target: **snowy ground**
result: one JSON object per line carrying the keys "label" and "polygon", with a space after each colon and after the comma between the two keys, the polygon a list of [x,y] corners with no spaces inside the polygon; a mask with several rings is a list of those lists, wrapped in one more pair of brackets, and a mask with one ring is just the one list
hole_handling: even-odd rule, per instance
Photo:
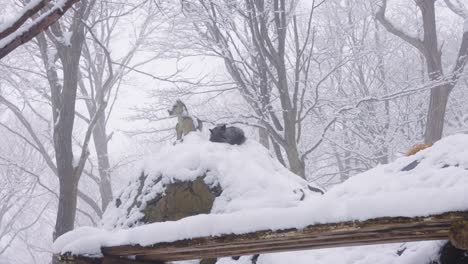
{"label": "snowy ground", "polygon": [[[454,135],[441,140],[431,148],[422,151],[411,157],[403,157],[388,165],[380,166],[352,178],[344,183],[333,188],[324,195],[309,192],[301,202],[299,190],[306,187],[306,183],[283,168],[258,143],[248,141],[243,147],[211,143],[197,135],[192,135],[182,144],[165,148],[147,162],[144,168],[153,178],[165,175],[163,181],[178,179],[192,179],[209,169],[212,175],[205,180],[219,183],[225,192],[215,203],[214,214],[193,216],[174,222],[157,223],[126,229],[109,229],[118,223],[124,228],[123,215],[132,221],[138,220],[138,210],[128,215],[114,208],[110,208],[103,220],[102,228],[81,227],[59,238],[54,245],[54,252],[71,252],[75,254],[100,255],[100,246],[110,246],[126,244],[148,245],[159,242],[168,242],[186,238],[227,234],[237,234],[260,230],[275,230],[295,227],[301,228],[311,224],[352,220],[361,220],[385,216],[421,216],[459,210],[468,210],[468,135]],[[261,255],[257,263],[282,263],[293,260],[298,263],[427,263],[427,260],[436,258],[441,242],[420,242],[414,243],[381,245]],[[145,186],[150,191],[163,192],[162,186],[151,185],[149,179]],[[122,193],[130,196],[135,188],[129,187]],[[413,169],[402,171],[410,163],[417,164]],[[403,247],[407,248],[400,257],[396,252]],[[231,263],[233,259],[222,259],[219,263]],[[243,257],[238,264],[248,260]]]}
{"label": "snowy ground", "polygon": [[[303,264],[429,264],[433,260],[438,259],[438,252],[443,243],[442,241],[428,241],[424,242],[418,242],[380,245],[325,249],[304,251],[286,252],[282,253],[266,254],[261,255],[258,259],[257,264],[282,264],[286,263]],[[230,258],[223,258],[216,263],[221,264],[251,264],[251,256],[243,256],[239,261],[235,261]],[[400,257],[397,252],[401,250],[404,250]]]}

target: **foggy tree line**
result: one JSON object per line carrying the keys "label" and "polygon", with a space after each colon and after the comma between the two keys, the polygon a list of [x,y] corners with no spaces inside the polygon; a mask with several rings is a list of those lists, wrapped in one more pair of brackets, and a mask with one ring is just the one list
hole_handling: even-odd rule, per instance
{"label": "foggy tree line", "polygon": [[[301,1],[269,0],[97,1],[93,0],[65,1],[60,9],[50,1],[1,1],[19,15],[0,27],[0,132],[5,141],[0,149],[0,256],[13,247],[24,251],[28,257],[16,261],[43,263],[50,260],[50,253],[42,245],[81,224],[96,225],[120,184],[116,177],[133,165],[110,149],[120,143],[113,138],[115,134],[128,135],[135,144],[150,142],[144,152],[150,152],[162,144],[174,141],[173,124],[169,121],[166,110],[178,97],[209,126],[220,123],[236,124],[244,127],[251,139],[258,140],[280,162],[298,175],[327,187],[345,180],[357,173],[391,161],[417,143],[434,143],[445,134],[468,131],[467,99],[465,66],[468,53],[468,30],[464,29],[468,15],[468,9],[459,0],[402,2],[392,0],[346,1],[319,0]],[[122,94],[139,94],[146,102],[135,101],[131,109],[118,109],[119,102],[127,100]],[[111,126],[114,117],[136,124],[134,128],[123,131]]]}

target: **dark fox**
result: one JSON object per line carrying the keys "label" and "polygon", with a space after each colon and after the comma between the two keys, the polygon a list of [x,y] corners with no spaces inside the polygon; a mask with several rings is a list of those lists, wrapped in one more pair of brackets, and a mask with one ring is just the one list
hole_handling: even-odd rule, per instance
{"label": "dark fox", "polygon": [[227,143],[233,145],[239,145],[243,144],[246,140],[243,130],[237,127],[232,126],[230,127],[226,127],[226,124],[222,124],[224,125],[219,125],[213,128],[214,129],[209,129],[211,134],[210,137],[210,141],[213,142]]}

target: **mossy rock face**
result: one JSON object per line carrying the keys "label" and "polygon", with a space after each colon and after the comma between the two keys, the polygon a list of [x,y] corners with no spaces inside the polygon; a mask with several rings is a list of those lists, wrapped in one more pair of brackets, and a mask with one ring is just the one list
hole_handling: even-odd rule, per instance
{"label": "mossy rock face", "polygon": [[215,199],[221,192],[220,188],[210,188],[204,181],[204,176],[200,176],[193,181],[183,182],[177,182],[166,185],[165,193],[148,202],[143,211],[144,217],[142,222],[149,223],[168,221],[175,221],[185,217],[201,214],[205,214],[210,213]]}
{"label": "mossy rock face", "polygon": [[[193,181],[183,182],[177,182],[166,185],[165,193],[157,197],[151,201],[147,202],[146,206],[143,211],[144,216],[143,221],[146,223],[150,223],[166,221],[175,221],[185,217],[201,214],[206,214],[210,213],[216,197],[220,195],[221,191],[220,187],[209,187],[204,181],[205,176],[200,176]],[[217,259],[202,259],[199,264],[212,264],[216,263]]]}

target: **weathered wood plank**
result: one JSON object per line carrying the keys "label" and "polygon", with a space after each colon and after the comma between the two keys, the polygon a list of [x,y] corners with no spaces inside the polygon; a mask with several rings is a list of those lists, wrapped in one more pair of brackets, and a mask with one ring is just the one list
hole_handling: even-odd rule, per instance
{"label": "weathered wood plank", "polygon": [[[104,255],[103,263],[146,263],[141,261],[151,261],[148,263],[158,263],[153,261],[171,261],[195,259],[224,257],[299,250],[315,249],[348,246],[366,245],[401,242],[448,239],[450,226],[455,222],[468,219],[468,212],[451,212],[438,215],[411,218],[403,217],[387,217],[367,220],[362,222],[356,221],[326,224],[312,225],[300,230],[294,229],[275,231],[261,231],[238,235],[225,235],[218,237],[206,237],[177,241],[169,243],[160,243],[146,247],[135,245],[126,245],[101,248]],[[131,257],[130,262],[105,262],[111,259],[115,260],[116,257]]]}
{"label": "weathered wood plank", "polygon": [[60,259],[60,264],[164,264],[164,262],[163,261],[151,260],[138,260],[130,258],[122,257],[107,256],[103,258],[95,258],[80,256],[62,256]]}

